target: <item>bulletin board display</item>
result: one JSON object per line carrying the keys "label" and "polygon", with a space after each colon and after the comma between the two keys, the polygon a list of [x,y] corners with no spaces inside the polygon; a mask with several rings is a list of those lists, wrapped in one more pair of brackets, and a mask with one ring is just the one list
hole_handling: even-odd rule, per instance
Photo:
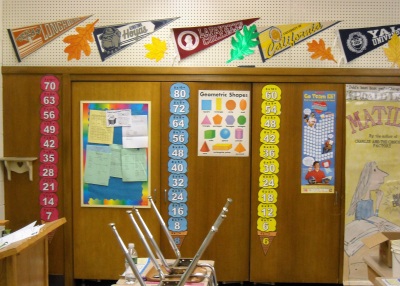
{"label": "bulletin board display", "polygon": [[81,101],[80,105],[81,119],[81,207],[150,207],[148,200],[150,185],[150,135],[150,102],[145,101],[123,102],[117,102],[105,101],[101,102],[87,101]]}

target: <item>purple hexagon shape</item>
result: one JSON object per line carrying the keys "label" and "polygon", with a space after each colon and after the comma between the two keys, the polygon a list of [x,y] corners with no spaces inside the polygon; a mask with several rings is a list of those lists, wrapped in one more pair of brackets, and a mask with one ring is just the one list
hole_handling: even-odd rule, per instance
{"label": "purple hexagon shape", "polygon": [[229,125],[233,125],[235,121],[235,117],[232,115],[228,115],[225,119],[226,124]]}

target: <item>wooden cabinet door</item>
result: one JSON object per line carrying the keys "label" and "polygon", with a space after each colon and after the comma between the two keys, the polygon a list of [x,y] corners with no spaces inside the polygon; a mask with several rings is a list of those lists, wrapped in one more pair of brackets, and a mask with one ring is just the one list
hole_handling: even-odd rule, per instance
{"label": "wooden cabinet door", "polygon": [[[124,270],[124,256],[117,241],[108,224],[114,221],[121,236],[125,243],[134,242],[139,255],[146,258],[147,254],[126,212],[132,208],[86,207],[81,207],[81,152],[80,101],[87,101],[151,101],[151,116],[150,132],[151,156],[151,188],[159,189],[160,113],[160,84],[151,82],[106,82],[106,78],[101,82],[72,82],[72,135],[72,148],[73,160],[72,167],[73,189],[71,190],[73,198],[72,202],[73,220],[73,257],[74,279],[118,279]],[[140,209],[141,214],[151,230],[156,240],[159,240],[159,225],[149,222],[153,217],[149,214],[151,209]]]}
{"label": "wooden cabinet door", "polygon": [[[342,243],[341,234],[341,202],[343,182],[343,175],[340,166],[343,166],[343,140],[344,128],[343,123],[344,97],[343,84],[313,84],[277,83],[281,90],[281,102],[282,111],[280,117],[279,140],[279,166],[277,195],[276,235],[274,239],[269,241],[268,250],[264,251],[262,243],[262,237],[257,234],[257,221],[259,217],[257,211],[259,187],[260,167],[261,158],[259,153],[261,124],[262,89],[267,84],[254,84],[253,94],[252,163],[251,226],[250,275],[250,281],[259,282],[290,282],[325,283],[339,283],[341,275],[341,247]],[[301,194],[301,169],[303,109],[302,94],[307,90],[337,91],[336,131],[334,141],[336,145],[335,194]]]}
{"label": "wooden cabinet door", "polygon": [[[188,210],[187,221],[187,232],[180,249],[183,257],[193,257],[203,241],[222,209],[227,199],[232,198],[233,202],[230,206],[227,216],[214,236],[210,244],[201,258],[215,261],[217,277],[219,281],[248,281],[250,200],[250,157],[210,157],[198,156],[198,90],[251,90],[251,84],[233,83],[205,83],[185,82],[190,90],[190,97],[188,101],[190,108],[188,116],[189,120],[188,132],[189,136],[186,146],[188,147],[187,168],[188,185],[186,189],[188,194],[187,203]],[[162,190],[167,193],[169,189],[168,178],[169,178],[168,161],[169,133],[171,129],[168,125],[170,116],[170,90],[172,83],[162,83],[162,120],[161,133],[162,139],[161,154]],[[168,208],[169,204],[167,196],[162,195],[161,207],[164,219],[168,221]],[[161,234],[163,251],[170,257],[174,257],[166,237]]]}

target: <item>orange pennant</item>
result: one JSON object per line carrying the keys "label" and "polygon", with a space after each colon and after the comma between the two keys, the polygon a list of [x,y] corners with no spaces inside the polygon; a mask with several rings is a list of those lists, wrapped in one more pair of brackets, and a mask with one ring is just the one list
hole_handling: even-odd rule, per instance
{"label": "orange pennant", "polygon": [[8,33],[12,42],[15,52],[19,62],[21,62],[23,58],[27,57],[29,55],[66,32],[75,26],[89,18],[91,16],[83,16],[85,17],[80,17],[40,24],[20,28],[12,29],[8,29]]}

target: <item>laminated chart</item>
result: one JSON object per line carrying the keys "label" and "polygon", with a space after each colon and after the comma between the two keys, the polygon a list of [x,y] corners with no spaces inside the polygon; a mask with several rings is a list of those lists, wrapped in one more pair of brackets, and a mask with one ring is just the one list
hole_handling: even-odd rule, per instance
{"label": "laminated chart", "polygon": [[170,98],[171,96],[169,126],[171,129],[169,133],[169,141],[170,143],[168,151],[169,158],[168,165],[168,169],[169,175],[168,184],[170,188],[168,192],[168,199],[169,203],[168,210],[169,217],[168,222],[168,229],[179,250],[188,232],[187,216],[188,214],[188,207],[186,203],[188,199],[188,194],[186,189],[188,186],[188,177],[186,174],[188,171],[188,164],[186,160],[188,156],[188,149],[187,145],[189,140],[189,134],[187,130],[189,126],[189,119],[188,115],[190,110],[190,106],[188,100],[190,96],[190,90],[189,86],[183,83],[174,83],[170,88]]}
{"label": "laminated chart", "polygon": [[60,131],[60,127],[58,122],[59,118],[59,111],[58,107],[60,100],[59,93],[58,93],[60,84],[59,79],[53,75],[46,75],[41,78],[41,88],[42,92],[40,96],[41,103],[40,116],[41,121],[40,128],[41,137],[40,140],[40,159],[39,174],[40,178],[39,189],[40,189],[39,202],[41,207],[40,214],[41,220],[47,222],[57,220],[59,217],[58,206],[59,198],[57,193],[58,191],[58,161],[59,157],[58,148],[59,144],[58,135]]}
{"label": "laminated chart", "polygon": [[199,101],[198,122],[199,126],[198,137],[198,156],[249,156],[249,134],[250,114],[249,110],[250,104],[250,91],[226,90],[199,90]]}
{"label": "laminated chart", "polygon": [[301,189],[302,193],[328,193],[333,194],[335,181],[334,175],[335,165],[335,143],[336,139],[335,132],[336,125],[335,121],[336,115],[336,91],[303,91],[303,125],[302,156],[302,168]]}
{"label": "laminated chart", "polygon": [[277,234],[277,218],[278,209],[276,205],[278,196],[279,179],[278,175],[279,171],[279,149],[280,135],[279,131],[280,125],[281,106],[280,102],[281,98],[281,89],[277,85],[270,84],[264,86],[262,90],[262,101],[261,111],[262,109],[260,140],[261,144],[260,149],[260,158],[261,156],[260,166],[259,187],[258,198],[259,204],[257,210],[258,219],[257,220],[257,233],[259,237],[264,254],[266,255],[273,241]]}

